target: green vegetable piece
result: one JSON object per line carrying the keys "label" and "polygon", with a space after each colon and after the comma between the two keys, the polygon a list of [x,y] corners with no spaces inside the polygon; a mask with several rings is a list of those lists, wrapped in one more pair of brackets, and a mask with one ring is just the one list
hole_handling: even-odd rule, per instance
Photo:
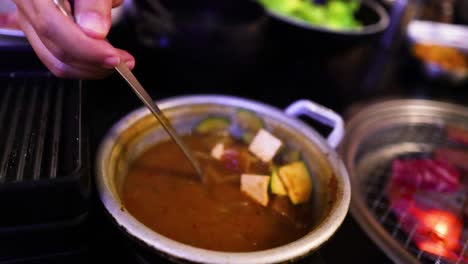
{"label": "green vegetable piece", "polygon": [[290,146],[283,146],[275,157],[274,160],[275,164],[281,164],[283,165],[302,160],[302,152]]}
{"label": "green vegetable piece", "polygon": [[250,144],[255,136],[255,134],[249,131],[246,132],[245,132],[241,135],[241,139],[244,143],[249,144]]}
{"label": "green vegetable piece", "polygon": [[278,174],[278,170],[275,166],[272,171],[272,174],[270,184],[270,189],[272,193],[278,195],[283,196],[288,195],[288,194]]}
{"label": "green vegetable piece", "polygon": [[240,127],[251,132],[255,133],[259,130],[264,127],[264,124],[261,118],[260,118],[253,112],[248,110],[242,109],[241,109],[236,112],[235,121]]}
{"label": "green vegetable piece", "polygon": [[350,6],[343,2],[339,1],[329,1],[327,5],[328,13],[329,15],[336,16],[348,16],[353,13],[350,7]]}
{"label": "green vegetable piece", "polygon": [[320,6],[315,6],[307,4],[304,4],[301,9],[296,10],[294,14],[300,18],[304,19],[303,20],[312,24],[322,24],[326,22],[326,11],[324,7]]}
{"label": "green vegetable piece", "polygon": [[237,139],[242,141],[247,144],[250,144],[258,131],[264,127],[264,124],[261,118],[258,117],[254,112],[244,109],[240,109],[236,111],[234,116],[232,125],[229,129],[231,136]]}
{"label": "green vegetable piece", "polygon": [[285,163],[290,163],[298,161],[300,161],[302,158],[301,152],[296,150],[287,150],[283,155],[282,159],[284,162]]}
{"label": "green vegetable piece", "polygon": [[325,5],[319,4],[314,4],[312,0],[259,0],[264,6],[266,8],[282,15],[298,19],[312,25],[317,25],[339,30],[355,30],[361,28],[361,24],[354,16],[360,6],[360,0],[329,0]]}
{"label": "green vegetable piece", "polygon": [[358,28],[359,23],[354,17],[354,13],[360,5],[354,1],[348,2],[334,0],[327,3],[327,26],[331,28],[340,30],[345,29],[353,29]]}
{"label": "green vegetable piece", "polygon": [[279,14],[293,18],[299,19],[311,25],[317,25],[339,30],[355,30],[361,28],[361,24],[354,16],[355,12],[359,9],[360,4],[358,0],[329,0],[325,5],[315,4],[310,0],[259,0],[264,7]]}
{"label": "green vegetable piece", "polygon": [[198,123],[195,127],[195,131],[198,133],[213,133],[226,130],[230,127],[231,124],[228,118],[215,116],[213,117],[209,117],[205,119]]}
{"label": "green vegetable piece", "polygon": [[260,1],[263,5],[269,9],[282,14],[288,14],[299,8],[303,1],[299,0],[260,0]]}
{"label": "green vegetable piece", "polygon": [[353,12],[357,12],[355,11],[359,10],[360,6],[360,1],[356,0],[350,0],[348,1],[349,9],[352,10]]}

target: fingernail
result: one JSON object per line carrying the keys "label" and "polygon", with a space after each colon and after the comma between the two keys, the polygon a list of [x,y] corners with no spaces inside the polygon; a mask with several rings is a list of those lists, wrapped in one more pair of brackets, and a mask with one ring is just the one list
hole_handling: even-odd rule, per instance
{"label": "fingernail", "polygon": [[105,59],[104,63],[104,67],[109,68],[113,68],[119,65],[120,62],[120,58],[118,57],[109,57]]}
{"label": "fingernail", "polygon": [[93,32],[98,35],[101,36],[105,36],[107,33],[109,26],[105,19],[103,19],[103,17],[97,13],[93,12],[85,12],[77,15],[77,23],[84,29],[88,31]]}
{"label": "fingernail", "polygon": [[127,60],[129,61],[125,61],[125,65],[126,64],[128,68],[133,69],[135,65],[135,62],[132,60]]}

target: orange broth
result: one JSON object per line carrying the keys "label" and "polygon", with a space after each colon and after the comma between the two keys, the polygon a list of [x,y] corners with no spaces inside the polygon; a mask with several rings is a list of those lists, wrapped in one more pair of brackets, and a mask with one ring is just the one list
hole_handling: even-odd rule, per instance
{"label": "orange broth", "polygon": [[167,237],[192,246],[218,251],[239,252],[255,251],[276,247],[294,241],[303,236],[311,230],[313,221],[312,204],[308,203],[294,206],[286,196],[278,196],[270,194],[269,206],[264,207],[252,200],[240,190],[240,173],[266,174],[269,170],[269,164],[265,164],[249,154],[246,145],[234,143],[232,148],[240,153],[241,159],[218,161],[210,156],[211,148],[223,138],[221,136],[194,135],[183,136],[184,140],[196,154],[204,171],[205,183],[200,181],[183,155],[171,141],[166,141],[151,147],[133,162],[124,182],[122,193],[124,206],[134,217],[153,230]]}

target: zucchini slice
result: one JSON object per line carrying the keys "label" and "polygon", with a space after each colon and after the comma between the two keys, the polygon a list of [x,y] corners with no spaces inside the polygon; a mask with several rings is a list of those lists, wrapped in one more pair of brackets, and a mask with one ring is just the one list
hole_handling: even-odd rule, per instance
{"label": "zucchini slice", "polygon": [[249,131],[243,133],[242,132],[241,139],[244,143],[249,144],[252,142],[255,136],[255,133],[253,133]]}
{"label": "zucchini slice", "polygon": [[297,161],[301,161],[302,159],[302,155],[301,151],[293,149],[289,147],[285,146],[284,146],[279,150],[278,154],[274,157],[275,162],[277,162],[277,164],[281,164],[283,165],[292,163]]}
{"label": "zucchini slice", "polygon": [[242,141],[247,144],[250,144],[256,134],[260,129],[264,128],[264,124],[262,119],[258,117],[255,113],[249,110],[240,109],[236,111],[236,112],[233,118],[233,124],[230,130],[233,137]]}
{"label": "zucchini slice", "polygon": [[229,119],[224,117],[216,116],[212,116],[214,117],[209,117],[201,121],[195,126],[194,131],[198,133],[213,133],[228,130],[231,124]]}
{"label": "zucchini slice", "polygon": [[272,171],[272,174],[270,184],[270,189],[272,193],[278,195],[283,196],[288,195],[288,194],[278,174],[278,170],[275,166]]}
{"label": "zucchini slice", "polygon": [[244,109],[240,109],[236,112],[235,121],[240,127],[255,133],[260,129],[264,127],[264,124],[262,119],[257,116],[254,112],[247,110]]}

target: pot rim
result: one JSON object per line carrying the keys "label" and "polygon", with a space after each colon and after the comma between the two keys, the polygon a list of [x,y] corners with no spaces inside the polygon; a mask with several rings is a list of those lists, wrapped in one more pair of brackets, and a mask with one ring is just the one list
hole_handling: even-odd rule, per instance
{"label": "pot rim", "polygon": [[161,109],[165,109],[179,106],[211,103],[250,109],[254,109],[258,112],[266,113],[274,119],[285,123],[298,130],[309,138],[314,139],[314,143],[323,151],[333,170],[340,188],[333,206],[326,218],[309,233],[296,241],[275,248],[259,251],[241,253],[235,252],[225,252],[203,249],[181,243],[161,235],[142,224],[127,211],[120,202],[118,196],[110,189],[110,178],[106,177],[105,160],[109,155],[120,132],[132,125],[134,121],[151,114],[145,107],[141,107],[131,112],[118,121],[108,132],[100,144],[96,161],[97,185],[100,197],[104,206],[117,225],[131,236],[141,241],[147,246],[177,259],[188,260],[192,262],[213,263],[275,263],[299,258],[315,250],[332,236],[344,220],[349,208],[351,195],[349,178],[344,165],[336,151],[327,144],[325,139],[307,125],[298,119],[293,118],[276,108],[256,101],[231,96],[217,95],[191,95],[170,98],[157,102]]}

